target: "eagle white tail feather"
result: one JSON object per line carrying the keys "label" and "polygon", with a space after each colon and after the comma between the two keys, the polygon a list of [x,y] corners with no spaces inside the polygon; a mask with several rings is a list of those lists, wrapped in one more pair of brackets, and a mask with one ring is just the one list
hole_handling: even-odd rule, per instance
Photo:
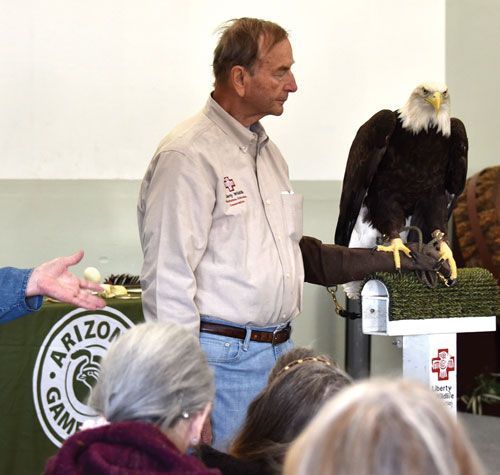
{"label": "eagle white tail feather", "polygon": [[[364,220],[367,213],[367,208],[363,205],[361,209],[351,235],[350,241],[348,247],[355,248],[374,248],[377,244],[377,240],[382,234],[369,223]],[[349,299],[360,299],[361,281],[353,281],[342,285],[342,287]],[[405,231],[399,234],[405,243],[409,232]],[[405,225],[409,226],[412,216],[408,217]]]}
{"label": "eagle white tail feather", "polygon": [[373,226],[364,220],[366,216],[368,211],[366,206],[362,205],[361,209],[354,227],[350,237],[349,247],[358,248],[370,248],[375,247],[377,243],[377,239],[380,235],[380,232],[373,227]]}
{"label": "eagle white tail feather", "polygon": [[[364,204],[361,209],[351,235],[349,247],[356,248],[373,248],[377,243],[377,239],[381,234],[372,225],[365,221],[365,217],[368,211]],[[353,281],[347,283],[342,286],[348,298],[353,299],[360,299],[361,281]]]}

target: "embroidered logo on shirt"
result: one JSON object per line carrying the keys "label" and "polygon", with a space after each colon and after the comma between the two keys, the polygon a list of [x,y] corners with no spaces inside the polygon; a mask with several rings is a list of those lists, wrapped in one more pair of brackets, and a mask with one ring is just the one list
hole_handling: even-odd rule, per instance
{"label": "embroidered logo on shirt", "polygon": [[224,185],[228,192],[226,195],[226,202],[229,206],[233,206],[244,203],[246,202],[247,198],[244,191],[240,189],[237,189],[235,182],[232,178],[225,176],[224,179]]}
{"label": "embroidered logo on shirt", "polygon": [[234,180],[226,176],[225,178],[224,176],[224,183],[225,187],[228,191],[229,192],[233,192],[235,188],[235,185]]}

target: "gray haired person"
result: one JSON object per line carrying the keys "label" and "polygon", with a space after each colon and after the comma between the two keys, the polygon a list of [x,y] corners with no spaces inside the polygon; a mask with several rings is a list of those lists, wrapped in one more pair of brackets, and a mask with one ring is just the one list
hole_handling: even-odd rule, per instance
{"label": "gray haired person", "polygon": [[190,473],[202,475],[219,473],[205,467],[196,458],[185,454],[189,447],[199,443],[201,430],[209,412],[214,395],[214,385],[212,372],[196,338],[176,323],[150,322],[135,326],[117,339],[111,346],[102,363],[99,377],[89,399],[89,404],[101,416],[97,424],[75,434],[66,441],[60,451],[48,462],[45,473],[50,475],[96,473],[144,473],[167,474]]}
{"label": "gray haired person", "polygon": [[359,383],[345,389],[325,405],[290,448],[285,461],[284,475],[485,475],[484,470],[465,432],[450,412],[429,389],[416,382],[403,380],[387,381],[374,379]]}

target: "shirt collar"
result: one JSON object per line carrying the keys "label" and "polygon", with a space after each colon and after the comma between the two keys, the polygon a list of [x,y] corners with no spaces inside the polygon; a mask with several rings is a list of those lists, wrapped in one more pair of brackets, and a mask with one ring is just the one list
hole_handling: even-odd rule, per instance
{"label": "shirt collar", "polygon": [[249,128],[244,126],[228,113],[227,113],[210,95],[203,111],[205,115],[215,123],[229,136],[234,140],[242,151],[247,152],[254,156],[258,146],[259,150],[268,140],[268,137],[262,125],[258,121]]}

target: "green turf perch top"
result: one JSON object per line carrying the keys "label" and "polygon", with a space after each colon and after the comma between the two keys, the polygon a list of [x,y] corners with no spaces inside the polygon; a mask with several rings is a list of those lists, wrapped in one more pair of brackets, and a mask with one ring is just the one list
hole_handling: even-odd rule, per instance
{"label": "green turf perch top", "polygon": [[464,268],[458,270],[457,284],[453,287],[447,287],[440,282],[436,288],[430,288],[421,283],[413,273],[375,273],[366,278],[363,285],[369,280],[375,279],[384,283],[389,293],[389,320],[398,320],[472,317],[495,316],[500,305],[500,293],[495,280],[490,272],[482,268]]}

